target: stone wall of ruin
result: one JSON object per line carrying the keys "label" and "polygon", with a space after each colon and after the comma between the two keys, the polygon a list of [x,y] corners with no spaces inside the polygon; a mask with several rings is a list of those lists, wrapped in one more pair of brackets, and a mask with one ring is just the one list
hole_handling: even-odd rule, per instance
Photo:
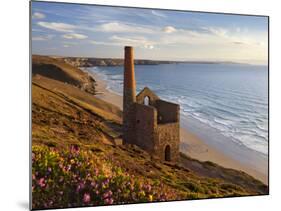
{"label": "stone wall of ruin", "polygon": [[155,108],[151,106],[147,106],[142,104],[137,104],[136,102],[135,106],[136,110],[135,111],[136,118],[135,123],[135,144],[147,151],[149,152],[153,152],[154,146],[155,135],[155,131],[157,126],[157,112]]}
{"label": "stone wall of ruin", "polygon": [[176,104],[161,100],[157,100],[156,102],[156,106],[158,114],[158,123],[165,123],[178,122],[179,120],[179,110],[180,108],[178,104]]}
{"label": "stone wall of ruin", "polygon": [[136,98],[136,102],[140,104],[144,104],[144,99],[146,96],[149,97],[150,104],[151,106],[155,106],[156,100],[160,99],[159,98],[157,95],[152,92],[149,88],[145,87],[137,96]]}
{"label": "stone wall of ruin", "polygon": [[171,149],[171,161],[176,162],[178,161],[179,155],[180,130],[179,129],[179,122],[175,122],[177,123],[170,123],[158,125],[156,130],[157,134],[157,136],[155,148],[155,155],[157,155],[160,159],[165,160],[165,149],[167,145],[169,145]]}

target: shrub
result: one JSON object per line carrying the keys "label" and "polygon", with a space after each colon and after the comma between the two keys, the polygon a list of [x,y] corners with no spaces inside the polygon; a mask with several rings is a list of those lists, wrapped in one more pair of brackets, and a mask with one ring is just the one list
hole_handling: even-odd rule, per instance
{"label": "shrub", "polygon": [[176,200],[176,193],[172,190],[158,181],[152,181],[148,179],[129,174],[121,168],[115,165],[112,160],[99,157],[90,150],[82,150],[77,146],[73,146],[69,149],[64,149],[60,150],[43,146],[37,145],[32,147],[32,195],[33,199],[32,203],[33,209],[85,206],[117,204],[156,201]]}

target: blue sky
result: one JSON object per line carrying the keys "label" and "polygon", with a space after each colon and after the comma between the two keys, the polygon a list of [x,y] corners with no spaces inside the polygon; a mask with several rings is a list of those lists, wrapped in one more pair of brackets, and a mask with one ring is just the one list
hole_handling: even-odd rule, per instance
{"label": "blue sky", "polygon": [[45,55],[68,56],[119,58],[123,58],[123,47],[126,45],[135,46],[135,57],[141,59],[190,60],[246,62],[256,64],[267,64],[268,35],[267,28],[267,17],[213,14],[209,13],[171,11],[167,10],[126,8],[89,5],[55,3],[41,2],[32,2],[32,53]]}

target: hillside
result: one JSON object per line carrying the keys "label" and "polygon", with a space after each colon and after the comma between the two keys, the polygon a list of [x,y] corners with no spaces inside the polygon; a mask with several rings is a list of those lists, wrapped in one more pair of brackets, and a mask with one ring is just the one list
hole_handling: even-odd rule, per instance
{"label": "hillside", "polygon": [[[123,59],[109,58],[90,58],[70,57],[63,57],[65,58],[60,58],[62,59],[67,63],[72,65],[76,67],[83,67],[102,66],[121,66],[124,64],[124,60]],[[137,59],[133,62],[137,65],[153,65],[166,64],[177,63],[179,62],[173,61],[149,60],[141,59]]]}
{"label": "hillside", "polygon": [[[33,61],[32,96],[32,177],[33,209],[84,206],[159,201],[251,195],[268,194],[268,187],[247,174],[243,172],[225,168],[210,162],[200,162],[182,154],[179,163],[163,162],[154,157],[134,145],[115,145],[114,141],[122,135],[122,111],[117,107],[94,97],[94,82],[89,88],[89,82],[95,81],[82,71],[70,65],[60,59],[34,56]],[[88,87],[85,90],[85,83]]]}
{"label": "hillside", "polygon": [[[124,62],[124,60],[123,59],[113,58],[98,58],[78,57],[54,57],[54,58],[63,60],[65,62],[73,66],[78,67],[84,67],[103,66],[123,66]],[[171,64],[177,64],[181,63],[190,64],[240,64],[235,62],[231,62],[223,61],[225,62],[211,61],[178,61],[158,60],[139,59],[135,59],[134,62],[135,65],[150,65]]]}
{"label": "hillside", "polygon": [[37,74],[51,78],[59,81],[73,85],[87,92],[94,94],[95,92],[95,81],[91,76],[84,72],[76,68],[71,65],[66,63],[61,59],[57,59],[49,57],[43,56],[33,55],[32,58],[32,74],[35,75]]}

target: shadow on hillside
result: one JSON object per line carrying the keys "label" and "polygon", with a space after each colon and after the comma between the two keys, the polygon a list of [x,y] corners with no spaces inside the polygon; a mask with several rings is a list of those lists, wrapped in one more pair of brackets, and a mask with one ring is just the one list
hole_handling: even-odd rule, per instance
{"label": "shadow on hillside", "polygon": [[52,64],[32,64],[32,73],[33,75],[38,74],[43,75],[43,76],[57,80],[78,86],[79,84],[79,82],[67,74],[67,73],[57,66]]}

